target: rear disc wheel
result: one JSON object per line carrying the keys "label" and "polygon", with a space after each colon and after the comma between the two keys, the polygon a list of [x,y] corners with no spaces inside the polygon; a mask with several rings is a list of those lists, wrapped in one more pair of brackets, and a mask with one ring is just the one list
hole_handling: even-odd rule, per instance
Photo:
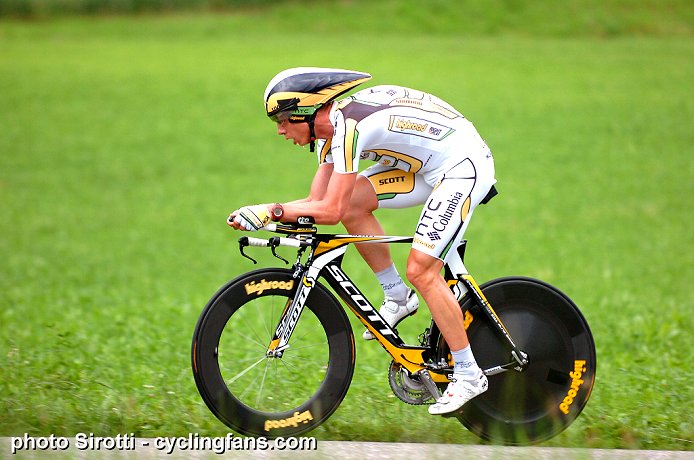
{"label": "rear disc wheel", "polygon": [[[511,370],[488,376],[489,389],[465,405],[458,417],[469,430],[485,440],[512,445],[532,444],[551,438],[562,431],[576,419],[589,399],[595,379],[596,365],[595,345],[588,324],[576,306],[567,296],[547,283],[528,278],[501,278],[481,285],[483,292],[518,347],[528,355],[529,365],[522,371]],[[472,320],[467,330],[473,353],[480,367],[486,369],[511,362],[511,355],[502,338],[471,299],[463,299],[462,310],[470,312]],[[448,346],[440,338],[440,357],[448,358]]]}

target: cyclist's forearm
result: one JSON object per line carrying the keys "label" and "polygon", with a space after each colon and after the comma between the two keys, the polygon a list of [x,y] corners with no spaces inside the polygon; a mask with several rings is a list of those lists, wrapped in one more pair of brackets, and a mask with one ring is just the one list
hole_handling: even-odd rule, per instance
{"label": "cyclist's forearm", "polygon": [[314,218],[316,223],[326,225],[334,225],[340,222],[348,208],[356,179],[356,173],[342,174],[332,174],[332,168],[325,167],[321,169],[323,179],[321,182],[324,186],[325,176],[330,171],[329,187],[325,186],[319,187],[312,187],[309,196],[311,200],[300,203],[288,203],[284,208],[284,215],[282,220],[291,221],[295,221],[300,217],[304,217],[309,216]]}
{"label": "cyclist's forearm", "polygon": [[338,206],[334,206],[325,201],[300,200],[283,204],[284,214],[281,220],[289,222],[295,221],[300,217],[305,217],[309,216],[313,218],[317,224],[326,225],[334,225],[340,222],[343,213]]}

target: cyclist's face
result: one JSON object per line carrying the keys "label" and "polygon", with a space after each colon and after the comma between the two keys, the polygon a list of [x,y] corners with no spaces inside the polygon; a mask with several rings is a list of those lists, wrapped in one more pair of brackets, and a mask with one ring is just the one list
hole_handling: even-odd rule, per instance
{"label": "cyclist's face", "polygon": [[306,146],[310,141],[310,132],[308,123],[291,123],[286,120],[277,122],[278,135],[282,135],[288,140],[293,140],[295,145]]}

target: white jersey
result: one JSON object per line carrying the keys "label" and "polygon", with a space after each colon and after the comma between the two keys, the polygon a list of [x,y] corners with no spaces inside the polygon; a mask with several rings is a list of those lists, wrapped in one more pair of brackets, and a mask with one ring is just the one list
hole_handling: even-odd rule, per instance
{"label": "white jersey", "polygon": [[429,185],[435,185],[445,173],[465,158],[491,155],[488,147],[468,120],[448,103],[430,94],[398,86],[384,85],[366,89],[333,104],[330,113],[330,119],[334,127],[333,138],[318,142],[319,163],[329,162],[334,164],[334,171],[340,173],[352,173],[358,171],[360,159],[374,161],[386,167],[395,168],[422,176]]}

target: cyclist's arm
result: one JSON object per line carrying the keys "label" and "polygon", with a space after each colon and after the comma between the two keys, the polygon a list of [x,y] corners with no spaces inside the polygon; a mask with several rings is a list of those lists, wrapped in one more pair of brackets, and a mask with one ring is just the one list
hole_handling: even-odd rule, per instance
{"label": "cyclist's arm", "polygon": [[[324,163],[319,166],[314,176],[308,197],[301,199],[288,202],[283,204],[285,211],[282,221],[296,221],[299,217],[312,216],[316,219],[317,223],[324,224],[328,224],[336,217],[328,215],[331,213],[321,212],[320,209],[325,209],[325,206],[330,206],[323,202],[334,168],[332,163]],[[234,220],[239,210],[238,210],[231,213],[227,221],[228,224],[235,229],[240,230],[244,229]],[[256,206],[265,206],[270,211],[275,203],[267,203]],[[312,205],[307,209],[310,203],[321,203],[318,205]]]}
{"label": "cyclist's arm", "polygon": [[296,221],[299,217],[312,216],[318,224],[333,225],[339,223],[348,207],[356,180],[357,174],[353,173],[342,174],[333,172],[333,165],[323,164],[319,169],[312,185],[309,201],[291,202],[283,204],[284,214],[281,221]]}

